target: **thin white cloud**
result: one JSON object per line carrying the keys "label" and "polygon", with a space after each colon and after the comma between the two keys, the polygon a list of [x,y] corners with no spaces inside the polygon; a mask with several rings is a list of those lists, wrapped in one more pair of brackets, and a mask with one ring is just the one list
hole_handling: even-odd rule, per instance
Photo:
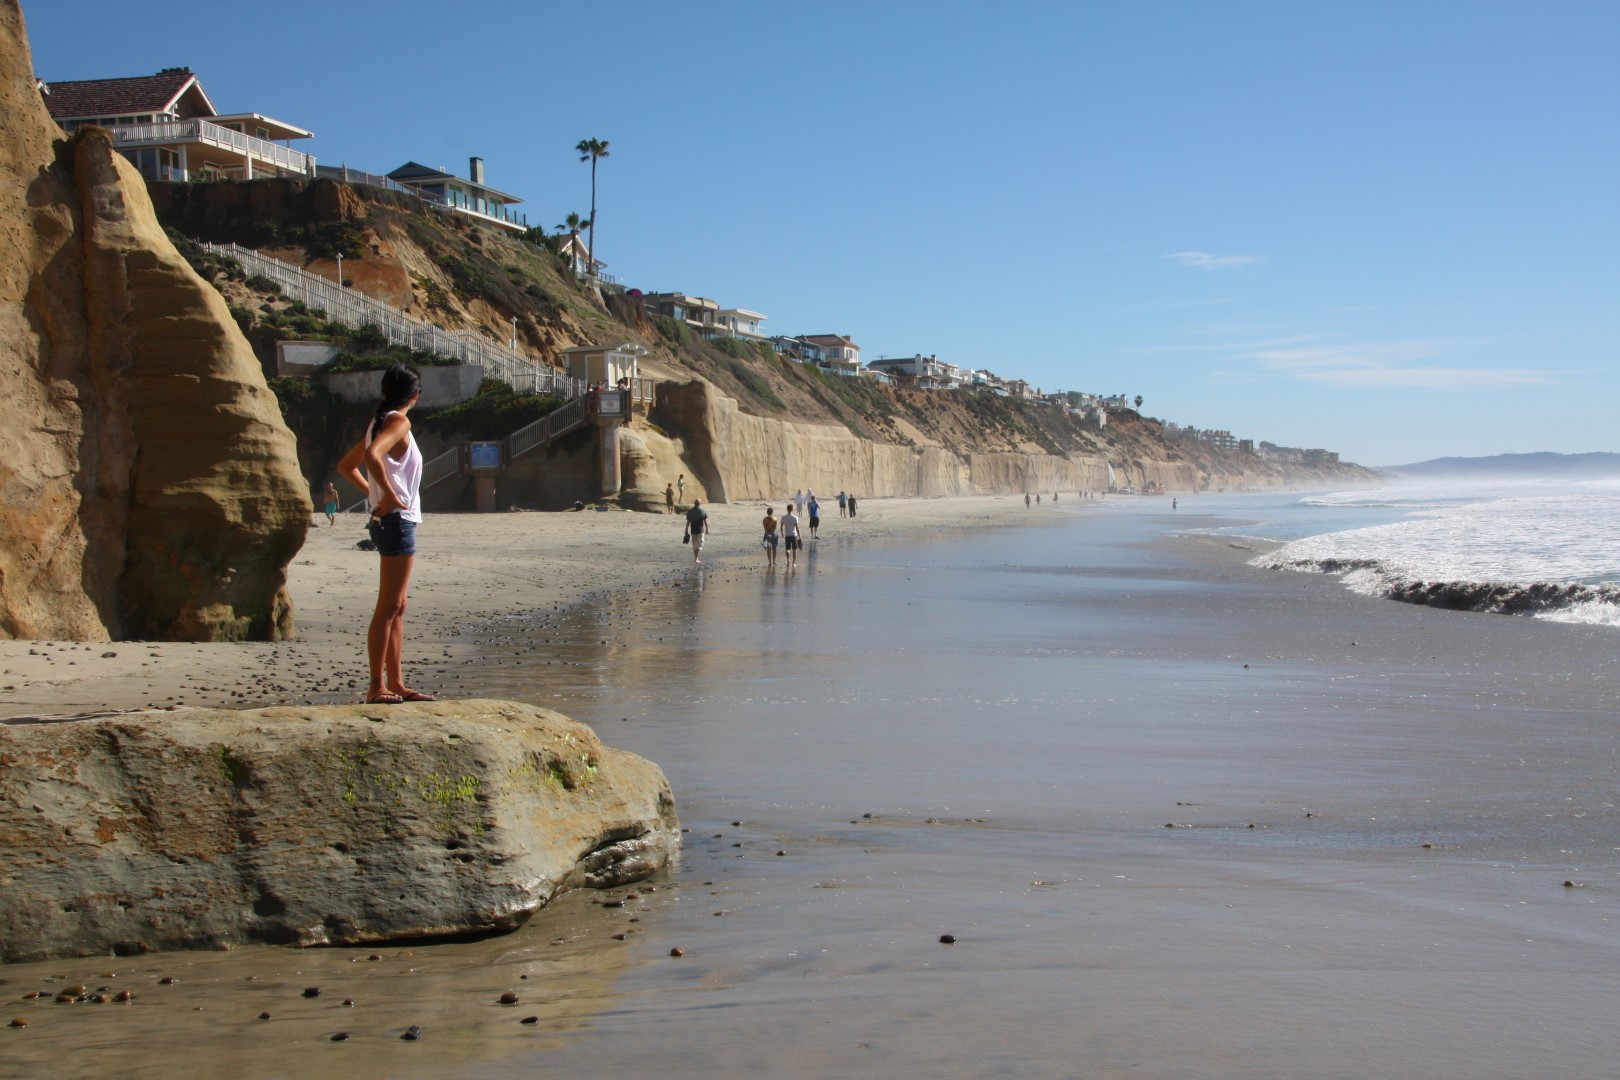
{"label": "thin white cloud", "polygon": [[1235,356],[1254,362],[1262,369],[1301,380],[1346,388],[1462,389],[1555,384],[1560,381],[1556,373],[1522,368],[1474,368],[1427,363],[1453,348],[1454,343],[1439,340],[1417,339],[1341,346],[1321,345],[1291,348],[1252,348],[1235,350]]}
{"label": "thin white cloud", "polygon": [[1551,374],[1531,369],[1476,369],[1449,367],[1396,368],[1389,367],[1358,368],[1312,372],[1299,376],[1307,380],[1348,388],[1467,389],[1556,384],[1559,380]]}
{"label": "thin white cloud", "polygon": [[1205,252],[1191,251],[1181,251],[1163,257],[1175,261],[1179,266],[1206,270],[1233,269],[1255,264],[1261,261],[1260,257],[1252,255],[1231,255],[1219,256]]}

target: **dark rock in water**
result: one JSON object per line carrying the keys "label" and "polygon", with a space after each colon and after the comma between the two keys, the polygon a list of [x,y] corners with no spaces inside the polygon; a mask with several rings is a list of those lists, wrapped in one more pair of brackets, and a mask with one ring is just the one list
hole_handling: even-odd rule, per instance
{"label": "dark rock in water", "polygon": [[412,1025],[401,1035],[401,1039],[405,1041],[417,1041],[420,1037],[421,1029],[417,1025]]}
{"label": "dark rock in water", "polygon": [[320,996],[321,992],[320,988],[316,987],[310,987],[303,990],[302,995],[305,998],[315,998]]}
{"label": "dark rock in water", "polygon": [[330,1041],[339,1042],[348,1040],[350,1037],[350,1033],[346,1032],[338,1032],[331,1036]]}
{"label": "dark rock in water", "polygon": [[[375,725],[361,705],[136,713],[34,725],[0,725],[0,779],[0,836],[7,837],[6,886],[0,894],[0,963],[99,953],[216,947],[251,942],[311,946],[485,933],[514,929],[562,893],[578,888],[617,888],[653,875],[680,846],[674,803],[662,771],[642,758],[604,746],[589,728],[552,711],[510,702],[467,700],[390,706],[388,725]],[[143,813],[131,807],[184,807],[185,813]]]}
{"label": "dark rock in water", "polygon": [[514,992],[507,991],[502,994],[499,999],[500,1004],[507,1005],[516,1005],[519,1001],[519,996]]}
{"label": "dark rock in water", "polygon": [[260,1020],[265,1021],[272,1019],[272,1014],[267,1011],[260,1013],[258,1017]]}
{"label": "dark rock in water", "polygon": [[939,939],[940,943],[947,944],[952,944],[956,943],[956,937],[951,934],[942,934]]}
{"label": "dark rock in water", "polygon": [[519,1023],[526,1025],[531,1025],[539,1023],[539,1016],[529,1016],[522,1019]]}

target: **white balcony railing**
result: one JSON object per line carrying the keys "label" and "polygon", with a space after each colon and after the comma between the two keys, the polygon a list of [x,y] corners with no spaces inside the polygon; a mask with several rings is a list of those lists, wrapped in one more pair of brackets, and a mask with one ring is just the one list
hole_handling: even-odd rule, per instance
{"label": "white balcony railing", "polygon": [[310,155],[198,119],[121,126],[112,128],[116,148],[123,149],[191,143],[199,143],[231,150],[306,175],[314,175],[315,159]]}

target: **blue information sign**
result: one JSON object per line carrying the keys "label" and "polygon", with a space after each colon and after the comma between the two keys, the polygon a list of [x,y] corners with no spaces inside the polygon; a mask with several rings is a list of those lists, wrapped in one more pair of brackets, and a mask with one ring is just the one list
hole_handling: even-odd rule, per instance
{"label": "blue information sign", "polygon": [[496,442],[472,442],[470,446],[470,467],[474,470],[499,470],[501,463],[500,444]]}

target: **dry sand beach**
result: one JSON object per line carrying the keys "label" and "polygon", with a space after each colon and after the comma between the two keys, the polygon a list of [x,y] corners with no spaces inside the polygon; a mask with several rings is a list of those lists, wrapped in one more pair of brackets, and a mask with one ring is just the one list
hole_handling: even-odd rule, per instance
{"label": "dry sand beach", "polygon": [[[367,950],[246,950],[28,964],[0,970],[14,1012],[32,1020],[0,1041],[0,1071],[41,1076],[69,1062],[119,1075],[167,1077],[179,1058],[204,1075],[494,1077],[613,1070],[690,1077],[1598,1077],[1620,1060],[1620,694],[1613,630],[1417,608],[1348,592],[1332,577],[1260,570],[1252,543],[1185,531],[1241,518],[1242,497],[1186,499],[1174,517],[1152,499],[1025,512],[1020,499],[864,503],[855,524],[830,519],[797,575],[764,573],[752,506],[719,507],[713,547],[720,568],[695,573],[674,520],[615,513],[434,520],[413,592],[413,652],[425,687],[546,704],[666,769],[688,831],[681,864],[652,883],[567,899],[513,935],[476,942]],[[12,712],[142,703],[178,693],[202,703],[273,678],[260,700],[352,699],[374,564],[348,546],[353,530],[322,531],[294,567],[305,642],[9,653],[38,665],[100,662],[99,650],[129,669],[100,685],[127,696],[75,686],[58,666]],[[135,988],[132,1006],[55,1006],[20,996],[68,983]]]}

